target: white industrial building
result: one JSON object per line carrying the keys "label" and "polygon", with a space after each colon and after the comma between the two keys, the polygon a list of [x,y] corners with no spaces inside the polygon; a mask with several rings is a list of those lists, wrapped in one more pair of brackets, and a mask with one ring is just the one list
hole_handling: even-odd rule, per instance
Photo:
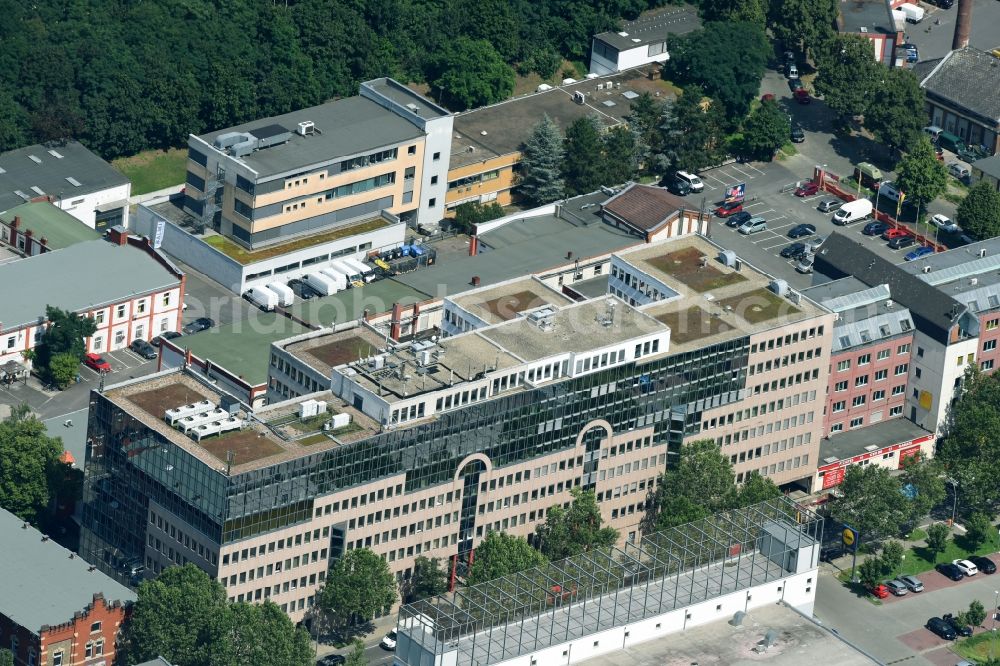
{"label": "white industrial building", "polygon": [[668,44],[669,36],[684,34],[700,27],[700,21],[693,7],[686,5],[665,7],[645,13],[633,21],[624,22],[621,30],[599,33],[593,37],[589,73],[603,76],[652,63],[664,63],[669,59]]}

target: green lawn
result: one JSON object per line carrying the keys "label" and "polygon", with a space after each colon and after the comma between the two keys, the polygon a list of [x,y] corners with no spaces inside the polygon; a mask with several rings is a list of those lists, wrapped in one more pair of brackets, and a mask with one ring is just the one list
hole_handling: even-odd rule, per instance
{"label": "green lawn", "polygon": [[[971,660],[977,663],[984,663],[990,658],[992,632],[984,632],[977,635],[961,640],[954,644],[953,650],[967,660]],[[1000,646],[994,646],[994,656],[1000,654]]]}
{"label": "green lawn", "polygon": [[145,151],[135,156],[116,159],[111,163],[132,181],[132,195],[144,194],[184,183],[186,176],[187,148],[174,148],[166,151],[158,150]]}
{"label": "green lawn", "polygon": [[933,569],[936,563],[949,562],[972,555],[986,555],[1000,550],[1000,538],[994,530],[991,534],[989,541],[977,549],[972,549],[964,537],[960,535],[948,542],[946,550],[935,557],[926,547],[920,546],[913,547],[907,551],[899,574],[919,574]]}

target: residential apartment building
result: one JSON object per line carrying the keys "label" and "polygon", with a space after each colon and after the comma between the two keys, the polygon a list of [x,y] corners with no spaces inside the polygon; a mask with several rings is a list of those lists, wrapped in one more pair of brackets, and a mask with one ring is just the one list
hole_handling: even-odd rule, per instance
{"label": "residential apartment building", "polygon": [[[532,277],[451,298],[444,311],[481,314],[474,327],[438,338],[398,342],[363,322],[324,335],[299,337],[271,357],[273,370],[295,376],[301,364],[319,372],[305,377],[321,390],[251,412],[198,375],[173,370],[92,393],[81,552],[114,573],[120,560],[138,557],[154,572],[172,564],[195,562],[223,582],[231,599],[275,601],[298,621],[308,610],[332,560],[350,549],[367,547],[382,555],[400,580],[407,578],[418,555],[446,559],[453,568],[468,561],[477,543],[492,529],[530,537],[552,506],[570,502],[573,487],[594,490],[606,520],[620,531],[623,542],[637,538],[647,493],[687,440],[721,436],[726,452],[736,456],[738,474],[760,469],[778,482],[808,483],[814,472],[832,315],[801,295],[784,290],[748,265],[725,266],[717,246],[693,234],[616,255],[617,265],[669,283],[659,298],[635,307],[613,295],[573,303]],[[750,362],[775,357],[777,344],[792,357],[785,365],[750,375]],[[724,414],[743,410],[750,400],[775,403],[737,422]],[[743,435],[741,425],[760,421],[760,435]],[[716,284],[709,301],[702,278]],[[313,429],[290,425],[312,419]],[[767,443],[768,453],[746,454]]]}
{"label": "residential apartment building", "polygon": [[17,666],[94,666],[114,663],[119,632],[136,597],[135,593],[104,574],[30,525],[0,508],[0,571],[0,646],[11,651]]}
{"label": "residential apartment building", "polygon": [[360,95],[190,138],[184,210],[221,234],[252,250],[381,215],[383,211],[407,220],[435,223],[443,214],[452,118],[449,112],[390,79],[379,79],[361,84]]}
{"label": "residential apartment building", "polygon": [[9,286],[0,302],[0,366],[9,361],[24,362],[24,354],[38,344],[46,328],[45,311],[49,305],[92,318],[96,325],[96,332],[85,341],[87,351],[98,353],[122,349],[137,339],[149,340],[166,331],[180,330],[186,277],[160,252],[152,249],[147,240],[131,237],[123,230],[116,228],[110,232],[111,242],[100,240],[80,242],[64,248],[0,265],[0,281]]}

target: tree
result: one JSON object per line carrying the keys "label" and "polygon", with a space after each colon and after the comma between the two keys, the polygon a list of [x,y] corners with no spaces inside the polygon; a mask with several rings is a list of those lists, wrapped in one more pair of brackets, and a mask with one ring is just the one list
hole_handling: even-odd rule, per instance
{"label": "tree", "polygon": [[892,68],[883,72],[877,95],[878,103],[870,104],[865,112],[864,123],[879,142],[885,145],[891,150],[911,150],[923,134],[921,130],[927,120],[920,114],[914,113],[914,109],[922,109],[925,105],[925,94],[917,79],[910,70],[902,68]]}
{"label": "tree", "polygon": [[356,622],[369,620],[397,601],[395,580],[384,559],[366,547],[348,551],[331,566],[325,583],[318,595],[319,604],[337,630],[344,631]]}
{"label": "tree", "polygon": [[947,525],[940,523],[936,523],[927,528],[927,548],[936,555],[944,552],[951,534],[951,530]]}
{"label": "tree", "polygon": [[864,560],[858,568],[858,576],[863,586],[870,590],[880,584],[882,577],[882,565],[877,557],[871,556]]}
{"label": "tree", "polygon": [[246,664],[259,664],[263,666],[313,666],[313,651],[308,633],[304,628],[294,626],[287,614],[274,603],[267,600],[260,605],[243,602],[225,604],[221,612],[214,616],[208,632],[207,657],[206,666],[242,666]]}
{"label": "tree", "polygon": [[418,556],[414,563],[413,572],[407,585],[407,602],[411,602],[439,595],[445,593],[448,588],[447,574],[441,567],[439,560]]}
{"label": "tree", "polygon": [[[35,364],[42,375],[52,381],[56,381],[53,371],[58,372],[58,379],[68,382],[73,377],[86,351],[84,339],[91,336],[96,330],[96,324],[93,318],[80,317],[74,313],[51,306],[46,306],[46,319],[49,323],[41,342],[35,349]],[[67,354],[75,358],[72,373],[68,380],[66,376],[71,360],[64,357],[57,360],[54,358],[62,354]],[[56,364],[53,369],[53,360]]]}
{"label": "tree", "polygon": [[771,13],[769,25],[774,35],[789,47],[809,50],[815,52],[816,47],[832,40],[835,34],[834,27],[839,8],[836,0],[772,0],[771,5]]}
{"label": "tree", "polygon": [[958,206],[957,213],[957,223],[966,231],[983,240],[1000,235],[1000,193],[989,182],[981,181],[971,187],[968,193]]}
{"label": "tree", "polygon": [[763,30],[765,26],[768,3],[760,0],[703,0],[699,3],[700,13],[706,21],[739,21],[758,26]]}
{"label": "tree", "polygon": [[432,90],[445,105],[454,110],[463,110],[488,105],[505,99],[514,91],[515,75],[511,67],[505,63],[489,41],[459,37],[447,44],[437,63],[438,74],[432,83]]}
{"label": "tree", "polygon": [[820,72],[815,80],[815,91],[823,96],[826,106],[844,118],[865,114],[878,88],[880,79],[885,74],[882,65],[875,60],[872,40],[856,35],[839,35],[817,53],[817,65]]}
{"label": "tree", "polygon": [[948,175],[945,165],[938,159],[935,151],[926,135],[921,135],[910,151],[900,161],[897,166],[897,185],[906,195],[906,200],[918,206],[924,207],[946,191]]}
{"label": "tree", "polygon": [[565,189],[565,184],[562,177],[563,140],[558,127],[547,114],[534,127],[524,146],[521,165],[522,177],[519,190],[529,204],[537,206],[548,204],[562,197]]}
{"label": "tree", "polygon": [[664,74],[674,82],[686,86],[693,84],[703,87],[706,94],[720,101],[733,125],[746,114],[752,99],[756,97],[771,50],[762,26],[742,21],[706,22],[702,29],[674,38],[668,62],[664,65]]}
{"label": "tree", "polygon": [[476,201],[470,201],[459,205],[455,209],[455,213],[454,224],[463,229],[465,233],[474,233],[476,225],[492,220],[505,216],[504,208],[495,201],[486,204],[482,204]]}
{"label": "tree", "polygon": [[74,354],[67,352],[62,352],[51,357],[48,367],[48,374],[50,379],[58,388],[63,389],[67,388],[72,382],[78,373],[80,361]]}
{"label": "tree", "polygon": [[901,543],[894,540],[892,540],[885,543],[879,556],[879,560],[883,575],[893,577],[903,563],[904,549]]}
{"label": "tree", "polygon": [[561,506],[554,506],[548,510],[545,523],[536,528],[540,552],[551,561],[555,561],[595,549],[608,548],[614,545],[618,539],[618,532],[614,528],[602,526],[603,521],[594,492],[573,488],[571,494],[573,499],[568,511]]}
{"label": "tree", "polygon": [[758,471],[752,471],[737,491],[734,507],[739,508],[746,507],[782,496],[782,492],[771,479],[763,476]]}
{"label": "tree", "polygon": [[858,531],[861,539],[869,541],[877,541],[900,533],[910,514],[910,507],[897,478],[891,475],[888,469],[873,465],[849,467],[839,488],[843,496],[831,507],[835,519],[850,526]]}
{"label": "tree", "polygon": [[562,172],[565,182],[566,192],[571,196],[592,192],[602,185],[603,170],[602,165],[602,145],[601,130],[597,119],[591,115],[576,119],[568,128],[566,134]]}
{"label": "tree", "polygon": [[705,167],[720,163],[726,153],[723,139],[725,119],[720,104],[712,99],[703,99],[703,89],[697,86],[687,87],[668,109],[661,126],[660,138],[657,143],[663,150],[653,155],[652,162],[656,170],[661,173],[679,170],[695,172]]}
{"label": "tree", "polygon": [[643,528],[648,533],[677,526],[700,519],[733,506],[737,495],[732,468],[729,458],[721,453],[718,445],[712,440],[699,440],[684,446],[681,450],[680,459],[676,466],[662,474],[656,488],[649,497]]}
{"label": "tree", "polygon": [[13,655],[9,650],[5,649],[0,649],[0,666],[15,666]]}
{"label": "tree", "polygon": [[63,450],[61,439],[47,436],[44,424],[31,414],[26,404],[13,408],[10,415],[0,423],[0,506],[24,520],[35,521],[48,504],[66,467],[59,459]]}
{"label": "tree", "polygon": [[986,618],[987,614],[983,605],[979,600],[973,600],[970,604],[968,609],[965,614],[965,620],[973,627],[980,627]]}
{"label": "tree", "polygon": [[347,655],[345,663],[345,666],[368,666],[368,660],[365,651],[365,646],[362,640],[356,638],[352,642],[351,650]]}
{"label": "tree", "polygon": [[910,497],[911,516],[910,520],[915,523],[925,516],[945,499],[946,493],[944,475],[939,462],[933,459],[924,460],[919,453],[902,460],[903,473],[899,478],[906,495]]}
{"label": "tree", "polygon": [[744,125],[742,139],[739,144],[738,149],[741,157],[751,160],[771,161],[776,151],[789,140],[791,129],[789,118],[777,105],[774,101],[766,101],[751,112]]}
{"label": "tree", "polygon": [[625,126],[620,125],[610,129],[604,134],[602,143],[603,157],[600,163],[603,167],[603,173],[600,179],[603,184],[612,185],[617,185],[634,179],[638,172],[644,150],[640,143],[639,133]]}
{"label": "tree", "polygon": [[544,556],[527,543],[526,539],[491,530],[475,550],[475,557],[468,578],[468,584],[473,585],[513,573],[526,570],[543,564],[546,560]]}
{"label": "tree", "polygon": [[[629,126],[639,134],[639,143],[645,154],[640,155],[641,159],[645,159],[647,155],[661,151],[660,139],[661,135],[660,129],[666,112],[666,106],[663,101],[656,99],[648,92],[642,92],[639,97],[632,101],[628,118]],[[648,171],[652,165],[647,162],[644,167]]]}
{"label": "tree", "polygon": [[939,448],[939,458],[948,471],[949,476],[957,480],[960,490],[960,500],[963,508],[993,515],[1000,504],[1000,441],[994,433],[1000,432],[1000,374],[996,373],[989,375],[982,373],[976,364],[971,364],[962,379],[960,396],[951,408],[945,436]]}
{"label": "tree", "polygon": [[977,549],[988,541],[992,536],[994,528],[989,516],[982,512],[976,511],[971,514],[965,525],[967,531],[966,538],[973,547]]}

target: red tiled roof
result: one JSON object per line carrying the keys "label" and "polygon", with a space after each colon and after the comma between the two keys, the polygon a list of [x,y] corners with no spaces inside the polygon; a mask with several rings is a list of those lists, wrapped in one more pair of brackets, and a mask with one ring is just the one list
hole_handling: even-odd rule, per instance
{"label": "red tiled roof", "polygon": [[662,188],[637,184],[630,187],[604,204],[602,208],[636,228],[648,232],[657,228],[678,211],[685,208],[685,201]]}

